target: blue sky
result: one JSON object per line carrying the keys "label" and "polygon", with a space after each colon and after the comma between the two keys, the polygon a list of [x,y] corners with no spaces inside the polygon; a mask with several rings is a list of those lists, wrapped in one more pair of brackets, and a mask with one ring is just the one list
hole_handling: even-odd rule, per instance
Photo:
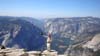
{"label": "blue sky", "polygon": [[0,0],[0,15],[3,16],[24,16],[29,17],[42,18],[46,18],[61,17],[79,17],[77,16],[81,17],[88,16],[100,17],[100,0]]}

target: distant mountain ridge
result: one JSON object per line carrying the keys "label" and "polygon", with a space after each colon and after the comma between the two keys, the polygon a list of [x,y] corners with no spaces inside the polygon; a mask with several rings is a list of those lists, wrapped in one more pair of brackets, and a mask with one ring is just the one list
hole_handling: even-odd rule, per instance
{"label": "distant mountain ridge", "polygon": [[44,32],[42,30],[33,24],[25,20],[23,20],[18,17],[11,17],[7,16],[3,17],[5,16],[0,16],[0,44],[3,45],[8,46],[6,47],[19,48],[23,48],[27,50],[39,50],[43,49],[43,47],[45,44],[45,39],[41,34],[41,32]]}
{"label": "distant mountain ridge", "polygon": [[33,24],[39,28],[43,30],[44,28],[44,21],[42,20],[37,19],[30,17],[21,17],[19,18],[27,21]]}

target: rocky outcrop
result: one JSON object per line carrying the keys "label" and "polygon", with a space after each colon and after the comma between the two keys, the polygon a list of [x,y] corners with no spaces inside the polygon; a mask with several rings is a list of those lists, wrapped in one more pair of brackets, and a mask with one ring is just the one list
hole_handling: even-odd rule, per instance
{"label": "rocky outcrop", "polygon": [[99,37],[100,39],[100,34],[96,34],[92,39],[86,42],[77,44],[75,45],[71,45],[67,50],[65,53],[65,55],[74,56],[99,56],[100,54],[100,43],[99,39],[100,41]]}

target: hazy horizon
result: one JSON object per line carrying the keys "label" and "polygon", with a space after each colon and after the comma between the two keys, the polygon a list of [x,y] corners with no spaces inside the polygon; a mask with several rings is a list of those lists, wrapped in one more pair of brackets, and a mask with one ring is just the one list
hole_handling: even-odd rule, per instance
{"label": "hazy horizon", "polygon": [[60,17],[85,17],[87,16],[100,17],[100,10],[99,12],[100,8],[100,4],[99,6],[100,0],[0,0],[0,16],[11,16],[26,17],[41,18],[51,18],[55,17],[53,18]]}

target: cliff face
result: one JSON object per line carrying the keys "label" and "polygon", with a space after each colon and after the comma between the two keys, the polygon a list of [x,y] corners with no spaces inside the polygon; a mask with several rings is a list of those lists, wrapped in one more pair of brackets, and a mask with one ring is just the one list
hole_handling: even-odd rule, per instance
{"label": "cliff face", "polygon": [[[62,53],[66,51],[66,50],[69,46],[70,45],[74,45],[85,44],[92,39],[93,39],[93,38],[96,34],[100,33],[100,18],[92,17],[74,17],[70,18],[56,18],[47,20],[46,23],[45,27],[47,30],[48,33],[49,31],[52,32],[53,39],[53,43],[52,48],[57,50],[58,51],[60,52],[58,53]],[[55,48],[54,46],[55,44]]]}
{"label": "cliff face", "polygon": [[10,17],[0,17],[0,45],[3,45],[7,47],[18,48],[23,48],[27,50],[39,50],[43,49],[43,47],[45,44],[45,39],[41,34],[42,30],[38,28],[38,27],[33,24],[31,24],[31,23],[24,20],[18,19],[20,18]]}
{"label": "cliff face", "polygon": [[66,50],[65,54],[67,54],[71,56],[99,56],[100,54],[99,55],[100,51],[100,43],[99,39],[100,41],[99,37],[100,39],[100,34],[96,34],[93,38],[92,36],[92,39],[86,42],[82,43],[83,42],[73,45],[72,45]]}

